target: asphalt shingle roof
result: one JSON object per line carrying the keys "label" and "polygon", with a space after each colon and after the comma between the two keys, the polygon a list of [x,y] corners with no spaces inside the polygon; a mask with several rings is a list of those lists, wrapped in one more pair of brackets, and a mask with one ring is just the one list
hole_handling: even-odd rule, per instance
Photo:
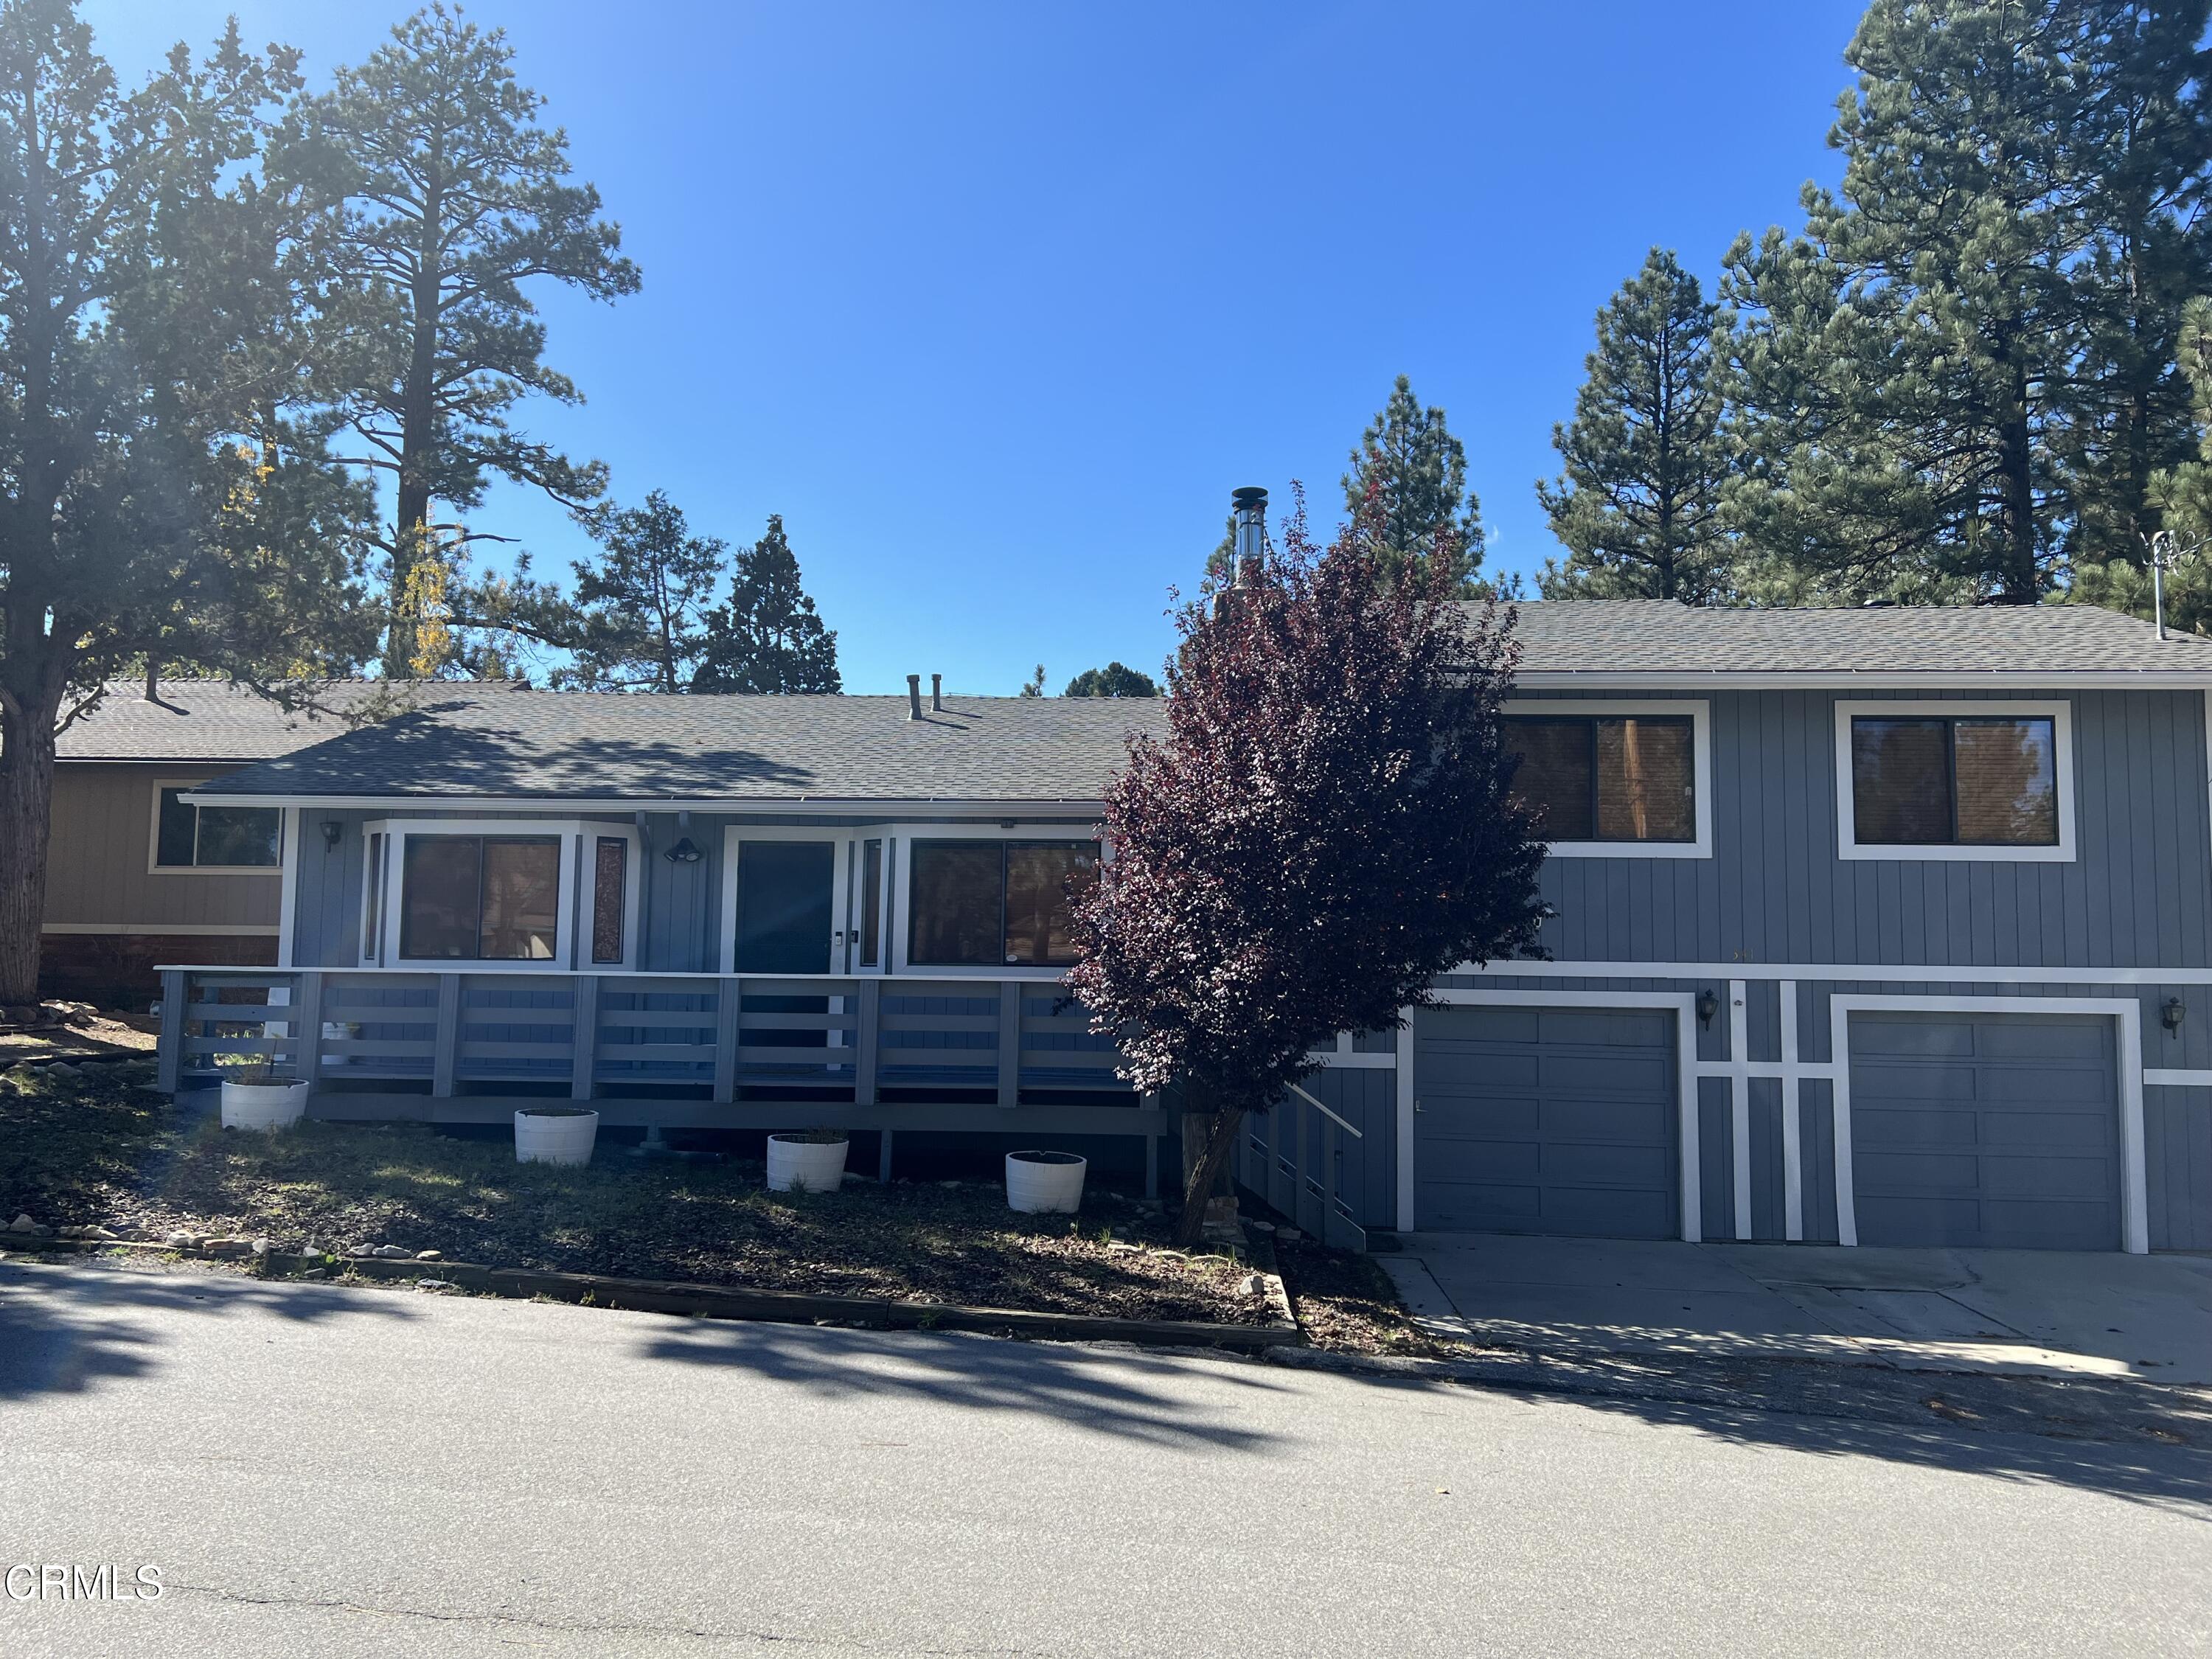
{"label": "asphalt shingle roof", "polygon": [[[280,757],[322,742],[350,728],[337,713],[386,689],[384,681],[349,680],[326,685],[315,694],[319,708],[289,710],[246,688],[228,681],[174,679],[158,682],[156,702],[145,701],[143,680],[112,681],[96,708],[61,734],[58,745],[58,758],[70,761],[258,761]],[[476,695],[501,695],[514,689],[511,682],[470,687]]]}
{"label": "asphalt shingle roof", "polygon": [[[619,801],[1094,802],[1122,762],[1127,733],[1163,725],[1163,701],[950,696],[945,711],[910,721],[904,696],[636,696],[518,691],[462,685],[419,689],[412,711],[341,735],[227,687],[178,686],[179,716],[121,696],[64,743],[70,757],[260,759],[264,763],[209,785],[210,793],[435,799],[483,798]],[[1519,607],[1524,677],[1648,675],[1656,680],[1736,674],[1865,675],[1870,686],[1911,674],[2037,676],[2060,688],[2071,675],[2185,672],[2212,683],[2212,640],[2158,640],[2149,623],[2086,606],[1719,611],[1653,601],[1530,602]]]}
{"label": "asphalt shingle roof", "polygon": [[1163,721],[1163,701],[947,696],[945,710],[912,720],[904,696],[639,696],[535,692],[495,697],[425,694],[419,709],[224,778],[210,787],[224,793],[639,800],[1095,802],[1125,757],[1125,735]]}
{"label": "asphalt shingle roof", "polygon": [[1750,673],[2052,673],[2151,672],[2212,673],[2212,640],[2179,635],[2160,641],[2153,624],[2107,610],[2071,605],[1791,609],[1702,609],[1658,600],[1526,602],[1518,607],[1523,673],[1638,672],[1672,675]]}

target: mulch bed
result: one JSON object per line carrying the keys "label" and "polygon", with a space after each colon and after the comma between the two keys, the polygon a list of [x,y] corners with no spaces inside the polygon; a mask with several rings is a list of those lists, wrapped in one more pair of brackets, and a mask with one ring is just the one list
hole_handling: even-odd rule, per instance
{"label": "mulch bed", "polygon": [[129,1236],[159,1239],[173,1231],[268,1237],[277,1250],[384,1244],[495,1266],[1122,1317],[1262,1324],[1271,1316],[1266,1300],[1243,1293],[1249,1265],[1168,1249],[1170,1221],[1130,1199],[1092,1189],[1078,1217],[1024,1217],[1009,1211],[996,1184],[854,1182],[836,1194],[768,1194],[757,1162],[638,1159],[605,1143],[587,1169],[516,1164],[507,1142],[447,1135],[426,1126],[307,1123],[276,1136],[221,1131],[211,1119],[185,1120],[159,1096],[131,1086],[145,1067],[65,1076],[18,1071],[0,1080],[0,1226],[21,1211],[51,1226],[101,1224]]}
{"label": "mulch bed", "polygon": [[1371,1257],[1324,1248],[1308,1241],[1287,1243],[1277,1242],[1276,1260],[1298,1322],[1315,1346],[1335,1352],[1414,1358],[1462,1359],[1474,1357],[1486,1350],[1423,1330],[1403,1307],[1388,1275]]}

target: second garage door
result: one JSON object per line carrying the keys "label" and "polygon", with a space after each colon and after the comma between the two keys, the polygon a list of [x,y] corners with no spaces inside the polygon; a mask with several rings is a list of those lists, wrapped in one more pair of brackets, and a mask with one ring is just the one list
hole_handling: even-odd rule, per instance
{"label": "second garage door", "polygon": [[1666,1238],[1678,1236],[1674,1015],[1662,1011],[1561,1008],[1448,1007],[1425,1011],[1416,1018],[1414,1148],[1417,1227],[1601,1237]]}
{"label": "second garage door", "polygon": [[1857,1234],[1861,1244],[2112,1249],[2120,1248],[2120,1184],[2114,1022],[2104,1018],[2010,1015],[1923,1014],[1858,1012],[1850,1021],[1850,1134]]}

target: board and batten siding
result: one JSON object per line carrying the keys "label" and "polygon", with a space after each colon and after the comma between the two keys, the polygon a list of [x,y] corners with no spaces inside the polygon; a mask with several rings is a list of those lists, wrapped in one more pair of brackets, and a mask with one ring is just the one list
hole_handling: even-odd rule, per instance
{"label": "board and batten siding", "polygon": [[166,934],[263,932],[273,936],[278,926],[281,884],[276,869],[247,873],[157,872],[149,868],[155,793],[163,784],[206,781],[238,768],[200,763],[109,763],[64,761],[56,768],[44,923],[51,929]]}
{"label": "board and batten siding", "polygon": [[1838,857],[1835,720],[1838,701],[1921,699],[1870,684],[1864,692],[1731,691],[1711,695],[1713,849],[1711,858],[1560,858],[1546,863],[1540,890],[1559,915],[1545,927],[1541,942],[1560,960],[2060,967],[2212,965],[2212,805],[2208,805],[2204,695],[2198,691],[2022,691],[1994,697],[1924,694],[1933,713],[1948,701],[2071,702],[2078,854],[2071,862],[1847,860]]}

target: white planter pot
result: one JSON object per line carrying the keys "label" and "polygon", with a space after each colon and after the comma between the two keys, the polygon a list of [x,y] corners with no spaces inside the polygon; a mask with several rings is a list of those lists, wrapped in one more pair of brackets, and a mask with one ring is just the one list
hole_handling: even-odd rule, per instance
{"label": "white planter pot", "polygon": [[1079,1209],[1087,1164],[1085,1158],[1066,1153],[1031,1151],[1008,1153],[1004,1160],[1008,1204],[1013,1211],[1033,1213],[1074,1213]]}
{"label": "white planter pot", "polygon": [[223,1081],[221,1094],[221,1122],[222,1127],[270,1131],[295,1125],[303,1115],[310,1086],[305,1080],[288,1083],[254,1085]]}
{"label": "white planter pot", "polygon": [[849,1143],[844,1140],[829,1143],[808,1141],[793,1135],[769,1134],[767,1143],[767,1189],[773,1192],[805,1191],[820,1193],[838,1190],[842,1184]]}
{"label": "white planter pot", "polygon": [[587,1164],[592,1154],[599,1115],[596,1111],[572,1109],[552,1110],[524,1109],[514,1112],[516,1157],[518,1163],[536,1161],[573,1165]]}

